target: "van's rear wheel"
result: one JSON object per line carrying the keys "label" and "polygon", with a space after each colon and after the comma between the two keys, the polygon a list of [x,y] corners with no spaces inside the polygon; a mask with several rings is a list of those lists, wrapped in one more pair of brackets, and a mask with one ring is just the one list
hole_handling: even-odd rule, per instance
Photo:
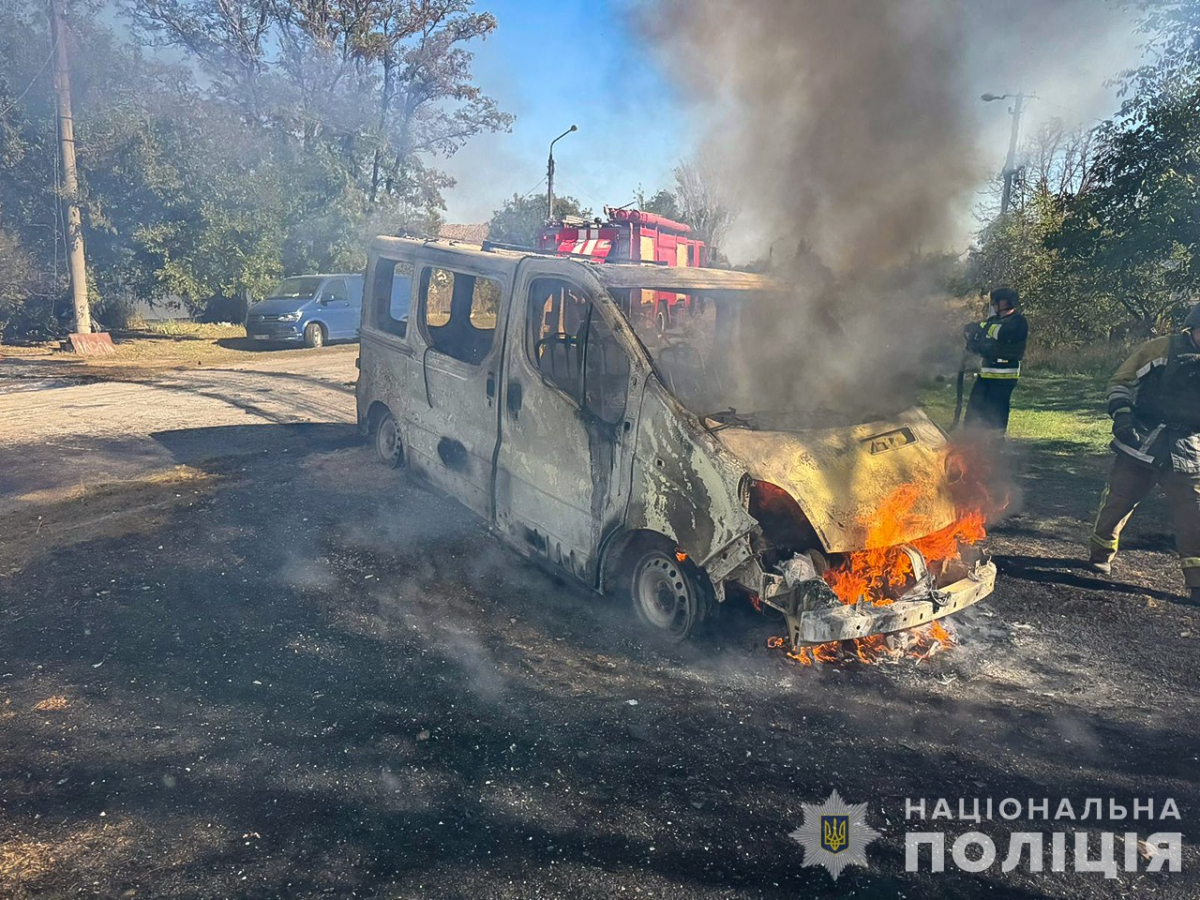
{"label": "van's rear wheel", "polygon": [[325,345],[326,337],[323,327],[318,323],[313,322],[308,324],[304,330],[304,343],[307,348],[319,348]]}
{"label": "van's rear wheel", "polygon": [[375,448],[377,457],[382,463],[390,468],[399,468],[403,463],[403,447],[398,424],[391,412],[386,410],[380,417],[375,427]]}
{"label": "van's rear wheel", "polygon": [[711,591],[704,576],[689,561],[679,559],[674,549],[663,546],[653,546],[646,549],[637,557],[629,576],[629,589],[634,610],[641,622],[675,641],[682,641],[692,635],[707,615],[711,605]]}

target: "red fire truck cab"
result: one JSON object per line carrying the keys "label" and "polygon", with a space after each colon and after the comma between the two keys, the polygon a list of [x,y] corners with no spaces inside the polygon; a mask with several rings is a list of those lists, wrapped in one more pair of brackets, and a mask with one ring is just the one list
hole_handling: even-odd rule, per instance
{"label": "red fire truck cab", "polygon": [[[708,263],[707,247],[703,241],[690,237],[691,229],[688,225],[651,213],[636,210],[605,207],[606,222],[598,218],[591,222],[580,219],[570,219],[545,226],[539,234],[538,250],[564,256],[587,257],[608,263],[646,263],[676,267],[705,267]],[[651,314],[657,317],[661,328],[668,327],[674,308],[688,303],[686,295],[648,290],[633,292],[641,296],[628,298],[630,309],[638,302]]]}

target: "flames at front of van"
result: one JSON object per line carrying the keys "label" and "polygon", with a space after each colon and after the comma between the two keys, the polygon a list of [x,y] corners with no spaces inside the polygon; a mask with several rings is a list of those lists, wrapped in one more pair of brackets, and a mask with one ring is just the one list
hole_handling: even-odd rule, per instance
{"label": "flames at front of van", "polygon": [[[923,658],[953,643],[953,634],[937,621],[991,592],[996,570],[979,545],[986,535],[986,521],[1005,504],[993,500],[978,469],[968,464],[968,450],[944,444],[941,456],[945,479],[906,481],[892,488],[882,501],[859,511],[860,534],[866,535],[859,548],[837,553],[814,545],[816,534],[799,503],[773,484],[755,483],[750,490],[750,510],[763,527],[764,560],[779,573],[783,583],[765,598],[751,597],[784,611],[790,635],[770,642],[804,665],[853,659],[865,662],[902,655]],[[930,492],[948,491],[953,499],[953,519],[943,525],[938,506],[924,502]],[[768,546],[773,539],[787,545],[782,553]]]}

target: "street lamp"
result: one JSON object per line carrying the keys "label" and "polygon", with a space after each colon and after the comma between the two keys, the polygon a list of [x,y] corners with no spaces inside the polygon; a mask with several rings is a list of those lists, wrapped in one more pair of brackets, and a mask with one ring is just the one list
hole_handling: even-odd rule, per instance
{"label": "street lamp", "polygon": [[553,205],[554,199],[554,192],[553,183],[555,166],[553,155],[553,147],[556,142],[571,133],[577,131],[577,126],[573,124],[569,129],[558,136],[550,144],[547,169],[548,199],[548,221],[552,221],[554,217]]}
{"label": "street lamp", "polygon": [[1015,160],[1023,102],[1027,99],[1036,99],[1036,95],[1025,95],[1022,91],[1015,94],[996,94],[989,92],[981,96],[982,102],[991,102],[1008,98],[1012,98],[1014,103],[1010,110],[1012,121],[1008,151],[1004,168],[1002,172],[1004,180],[1001,203],[1001,215],[1006,213],[1010,205],[1013,181],[1016,173]]}

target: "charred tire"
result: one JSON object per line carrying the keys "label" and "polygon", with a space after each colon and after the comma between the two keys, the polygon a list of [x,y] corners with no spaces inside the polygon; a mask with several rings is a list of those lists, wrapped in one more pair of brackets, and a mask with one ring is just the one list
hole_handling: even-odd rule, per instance
{"label": "charred tire", "polygon": [[656,326],[659,334],[663,334],[670,328],[671,322],[670,309],[668,303],[660,301],[657,307],[656,314]]}
{"label": "charred tire", "polygon": [[305,328],[304,333],[304,343],[307,348],[320,348],[326,344],[326,335],[323,327],[318,323],[313,322],[308,324]]}
{"label": "charred tire", "polygon": [[674,642],[683,641],[695,634],[710,612],[713,604],[712,590],[707,578],[690,561],[678,559],[674,548],[656,542],[632,553],[633,563],[628,572],[626,584],[635,613],[641,622]]}
{"label": "charred tire", "polygon": [[374,445],[377,458],[386,466],[393,469],[401,467],[404,461],[403,446],[398,423],[390,411],[385,411],[379,416],[374,428]]}

